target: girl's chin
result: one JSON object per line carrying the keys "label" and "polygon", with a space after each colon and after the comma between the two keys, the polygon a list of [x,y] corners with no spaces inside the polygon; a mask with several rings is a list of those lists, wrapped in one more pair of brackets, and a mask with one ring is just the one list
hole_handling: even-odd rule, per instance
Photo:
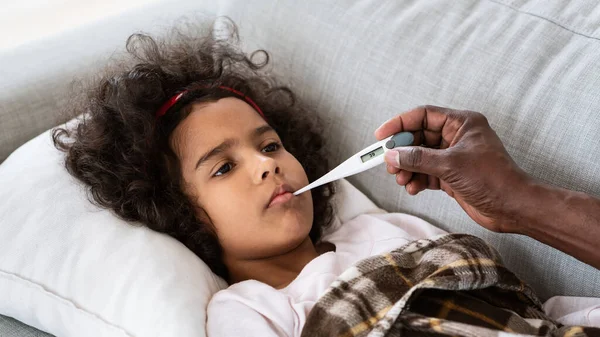
{"label": "girl's chin", "polygon": [[305,241],[310,240],[309,234],[312,226],[307,225],[300,221],[285,221],[282,228],[280,233],[282,250],[292,250],[302,245]]}
{"label": "girl's chin", "polygon": [[282,228],[285,234],[289,235],[297,240],[302,240],[309,236],[308,235],[312,227],[312,222],[304,214],[297,212],[299,213],[287,214],[283,217],[282,222]]}

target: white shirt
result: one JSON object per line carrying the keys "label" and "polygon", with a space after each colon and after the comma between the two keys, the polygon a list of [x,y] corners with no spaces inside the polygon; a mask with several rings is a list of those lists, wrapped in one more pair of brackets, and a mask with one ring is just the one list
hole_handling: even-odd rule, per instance
{"label": "white shirt", "polygon": [[[334,280],[346,269],[362,259],[390,251],[416,239],[431,237],[445,232],[416,217],[399,213],[363,214],[345,223],[330,234],[324,235],[323,240],[335,244],[336,248],[335,252],[327,252],[310,261],[287,287],[279,290],[256,280],[248,280],[234,284],[214,295],[209,304],[207,311],[207,333],[209,337],[237,337],[241,336],[280,337],[299,337],[307,317],[313,306]],[[600,299],[586,302],[580,298],[566,297],[556,297],[546,302],[545,309],[555,313],[554,318],[568,318],[563,323],[584,323],[600,326],[600,317],[590,321],[590,310],[600,312]],[[570,314],[563,309],[570,305]]]}

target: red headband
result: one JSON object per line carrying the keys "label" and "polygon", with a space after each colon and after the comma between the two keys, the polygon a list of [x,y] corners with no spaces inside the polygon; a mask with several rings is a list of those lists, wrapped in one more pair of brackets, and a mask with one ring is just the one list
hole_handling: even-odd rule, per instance
{"label": "red headband", "polygon": [[[183,95],[190,91],[189,90],[185,90],[172,97],[159,108],[156,113],[156,117],[157,119],[164,115],[170,108],[180,100]],[[265,117],[262,111],[258,106],[252,99],[245,95],[241,92],[232,88],[223,86],[218,86],[218,88],[232,92],[241,97],[245,99],[247,103],[249,103],[264,119]]]}

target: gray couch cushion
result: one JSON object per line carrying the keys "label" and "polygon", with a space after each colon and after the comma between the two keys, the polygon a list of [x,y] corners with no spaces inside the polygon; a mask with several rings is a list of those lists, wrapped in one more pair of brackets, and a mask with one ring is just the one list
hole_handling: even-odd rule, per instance
{"label": "gray couch cushion", "polygon": [[[121,47],[129,34],[140,29],[157,32],[170,25],[180,13],[193,17],[220,14],[229,16],[240,25],[242,39],[249,50],[260,47],[272,52],[274,72],[291,85],[301,97],[326,118],[333,163],[337,163],[374,141],[372,131],[385,119],[416,105],[431,104],[483,111],[519,165],[534,176],[546,182],[600,196],[600,141],[596,134],[600,125],[600,4],[590,0],[466,0],[458,2],[437,0],[417,1],[282,1],[238,0],[206,1],[178,0],[160,2],[148,8],[87,26],[41,42],[31,43],[0,55],[0,154],[0,160],[25,141],[62,120],[56,113],[57,107],[64,102],[73,75],[89,73],[103,63],[113,50]],[[499,249],[509,267],[534,287],[543,298],[558,294],[600,297],[600,271],[540,243],[522,236],[494,234],[481,228],[468,218],[455,202],[439,192],[425,192],[416,197],[408,196],[380,167],[349,179],[385,209],[415,214],[449,231],[471,233],[486,239]]]}
{"label": "gray couch cushion", "polygon": [[5,337],[53,337],[50,335],[34,328],[24,324],[12,318],[0,315],[0,336]]}

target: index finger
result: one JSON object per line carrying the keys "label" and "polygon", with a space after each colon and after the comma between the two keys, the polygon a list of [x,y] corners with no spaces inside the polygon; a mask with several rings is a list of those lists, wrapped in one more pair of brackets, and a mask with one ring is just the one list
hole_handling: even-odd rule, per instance
{"label": "index finger", "polygon": [[379,141],[396,133],[405,131],[412,132],[420,132],[422,136],[421,139],[426,145],[431,146],[439,145],[444,140],[449,143],[450,139],[443,139],[443,135],[449,135],[449,130],[444,130],[444,127],[448,124],[449,118],[454,110],[446,108],[434,106],[420,106],[396,116],[390,119],[380,126],[375,132],[375,136]]}

